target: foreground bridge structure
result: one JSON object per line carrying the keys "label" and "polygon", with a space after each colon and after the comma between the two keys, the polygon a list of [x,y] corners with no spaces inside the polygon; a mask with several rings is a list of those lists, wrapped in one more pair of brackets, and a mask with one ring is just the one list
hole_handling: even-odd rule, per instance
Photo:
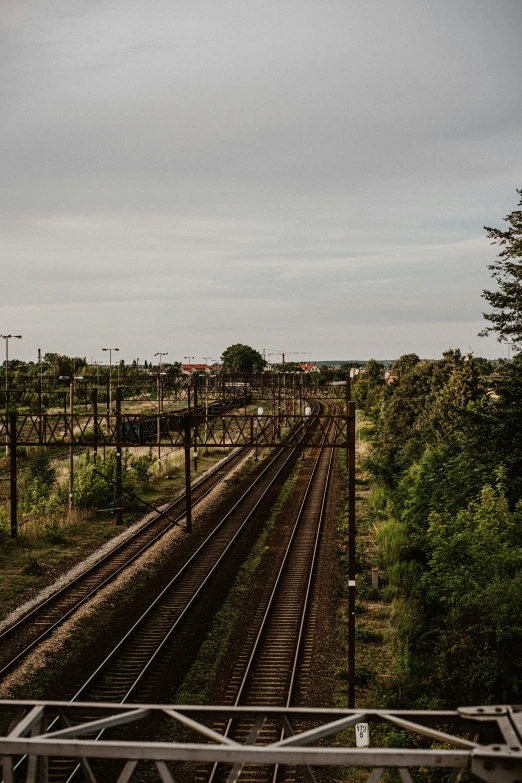
{"label": "foreground bridge structure", "polygon": [[[368,783],[378,783],[386,769],[397,768],[403,783],[411,783],[417,770],[441,769],[449,783],[457,782],[465,770],[471,770],[479,779],[493,783],[514,783],[522,778],[522,708],[505,705],[461,708],[447,711],[417,711],[156,705],[142,705],[40,701],[0,701],[0,718],[4,727],[0,742],[4,783],[19,781],[46,783],[52,758],[76,758],[83,778],[91,783],[104,780],[102,760],[111,760],[119,783],[132,780],[140,762],[148,762],[155,766],[162,781],[174,783],[178,764],[218,764],[230,783],[238,779],[244,766],[261,765],[299,768],[307,780],[313,782],[315,767],[350,767],[368,769]],[[184,737],[181,742],[140,741],[140,727],[150,720],[167,724],[173,735]],[[244,743],[239,743],[211,728],[222,719],[247,722],[253,727]],[[260,739],[265,722],[277,722],[282,728],[282,740],[266,745]],[[355,726],[362,723],[368,724],[370,743],[369,747],[356,747]],[[117,727],[116,740],[110,734]]]}

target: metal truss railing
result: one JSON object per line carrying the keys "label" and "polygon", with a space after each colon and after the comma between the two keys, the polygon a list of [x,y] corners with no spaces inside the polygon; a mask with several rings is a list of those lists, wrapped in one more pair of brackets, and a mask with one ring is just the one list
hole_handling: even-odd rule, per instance
{"label": "metal truss railing", "polygon": [[[78,760],[85,778],[92,783],[105,779],[100,760],[110,760],[116,765],[119,783],[131,780],[140,761],[149,762],[156,766],[161,780],[174,782],[177,762],[220,764],[228,783],[239,779],[244,765],[299,767],[310,782],[314,780],[314,767],[356,767],[368,770],[368,783],[378,783],[386,769],[397,768],[403,783],[410,783],[417,775],[415,770],[441,769],[449,783],[457,782],[465,770],[470,770],[480,779],[493,783],[514,783],[522,778],[522,707],[502,706],[475,707],[444,711],[416,711],[277,708],[75,703],[32,700],[28,701],[0,701],[0,715],[5,728],[0,740],[4,783],[22,780],[47,783],[50,759],[67,757]],[[171,736],[183,736],[182,742],[121,740],[121,728],[117,734],[118,739],[111,738],[111,730],[126,725],[139,736],[134,725],[143,720],[161,722],[161,735],[165,737],[165,720],[170,723]],[[243,744],[212,729],[219,720],[247,721],[255,726]],[[283,739],[263,745],[263,727],[267,721],[279,723]],[[367,723],[371,741],[369,747],[356,747],[354,726]]]}
{"label": "metal truss railing", "polygon": [[[174,414],[124,414],[116,415],[72,414],[16,414],[10,419],[4,414],[0,414],[0,443],[10,434],[10,424],[16,428],[16,444],[22,446],[53,445],[94,446],[147,446],[153,444],[178,447],[185,445],[187,415]],[[303,420],[307,420],[313,435],[308,445],[319,445],[331,424],[333,428],[332,448],[346,447],[346,416],[313,415],[306,417],[301,415],[273,414],[260,416],[245,414],[220,414],[207,417],[203,415],[190,415],[191,444],[212,448],[226,448],[242,446],[266,446],[281,445],[277,433],[284,433],[286,446],[293,447],[298,445]]]}
{"label": "metal truss railing", "polygon": [[[122,391],[122,399],[125,403],[154,402],[160,397],[165,404],[185,401],[197,386],[200,395],[212,400],[233,395],[245,389],[256,399],[261,400],[292,398],[297,399],[306,397],[328,400],[345,400],[347,384],[343,382],[327,383],[320,385],[315,377],[306,375],[267,373],[256,376],[213,375],[209,377],[180,375],[159,378],[153,375],[147,380],[122,379],[120,383],[116,378],[98,381],[90,376],[75,382],[73,388],[73,398],[76,406],[91,407],[93,392],[97,392],[98,404],[106,403],[119,387]],[[0,409],[26,407],[36,410],[47,407],[60,407],[68,403],[70,396],[69,382],[50,380],[26,379],[11,383],[8,393],[0,388]]]}

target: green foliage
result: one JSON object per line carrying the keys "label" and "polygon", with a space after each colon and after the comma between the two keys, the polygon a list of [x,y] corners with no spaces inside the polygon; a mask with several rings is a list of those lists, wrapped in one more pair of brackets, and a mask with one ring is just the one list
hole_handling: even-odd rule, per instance
{"label": "green foliage", "polygon": [[384,374],[384,366],[373,359],[370,359],[367,364],[363,372],[356,376],[356,381],[354,385],[353,397],[358,407],[370,416],[374,418],[378,415],[385,383]]}
{"label": "green foliage", "polygon": [[[74,481],[74,502],[75,506],[92,509],[97,508],[107,508],[114,497],[114,487],[104,476],[114,481],[116,476],[115,465],[115,458],[109,453],[106,463],[97,464],[87,463],[83,465],[75,472]],[[61,495],[64,503],[67,502],[68,492],[68,487],[64,484],[61,488]]]}
{"label": "green foliage", "polygon": [[[109,508],[115,497],[116,465],[116,457],[114,452],[110,450],[107,454],[105,462],[98,461],[95,465],[88,454],[86,461],[77,468],[74,477],[74,502],[75,506],[88,509]],[[145,490],[149,486],[151,478],[150,468],[154,461],[152,454],[146,455],[131,459],[128,451],[124,451],[122,458],[122,477],[123,491],[127,489],[134,493]],[[69,488],[63,484],[58,493],[63,503],[67,502]]]}
{"label": "green foliage", "polygon": [[496,490],[487,485],[482,491],[480,499],[471,503],[455,515],[434,513],[430,515],[427,537],[429,557],[426,584],[440,602],[455,605],[465,597],[476,597],[494,583],[515,577],[520,572],[522,565],[522,543],[520,536],[522,521],[522,501],[512,513],[501,486]]}
{"label": "green foliage", "polygon": [[276,364],[272,365],[272,370],[277,372],[290,373],[303,373],[304,371],[300,363],[296,362],[285,362],[285,364]]}
{"label": "green foliage", "polygon": [[[511,342],[522,347],[522,210],[515,210],[504,218],[508,224],[508,229],[504,231],[495,228],[485,227],[491,240],[502,248],[497,257],[497,261],[488,267],[492,272],[492,276],[499,288],[495,291],[483,291],[483,296],[493,308],[492,312],[484,313],[484,318],[492,324],[486,327],[481,333],[481,337],[493,333],[497,334],[499,342]],[[521,197],[519,203],[522,208],[522,189],[517,191]]]}
{"label": "green foliage", "polygon": [[29,576],[39,576],[43,573],[43,569],[40,563],[37,558],[33,557],[28,557],[27,561],[22,571],[23,574]]}
{"label": "green foliage", "polygon": [[72,376],[74,370],[75,374],[79,374],[82,369],[87,365],[86,357],[71,357],[55,353],[46,353],[43,358],[43,363],[45,367],[51,374],[68,376]]}
{"label": "green foliage", "polygon": [[[108,451],[105,462],[99,461],[95,464],[89,459],[76,470],[74,477],[74,502],[75,506],[87,508],[105,508],[114,500],[116,473],[116,457],[114,451]],[[124,487],[128,464],[128,455],[124,455],[122,469]],[[61,489],[62,495],[65,503],[67,497],[68,489],[64,484]]]}
{"label": "green foliage", "polygon": [[436,362],[426,362],[411,354],[400,358],[392,369],[398,380],[382,389],[373,432],[373,451],[368,463],[386,500],[375,498],[388,520],[381,524],[378,539],[381,563],[388,582],[386,589],[393,601],[397,659],[394,702],[412,706],[518,701],[522,695],[522,629],[519,607],[522,596],[522,503],[522,358],[498,366],[492,376],[490,367],[453,349]]}
{"label": "green foliage", "polygon": [[46,448],[36,448],[30,450],[29,461],[29,473],[32,479],[38,479],[42,485],[51,488],[56,479],[56,470],[52,465]]}
{"label": "green foliage", "polygon": [[522,543],[520,536],[522,517],[522,502],[511,512],[501,484],[496,489],[486,485],[478,499],[456,514],[431,514],[427,536],[429,558],[423,581],[428,601],[432,603],[437,633],[429,632],[434,646],[431,656],[435,671],[440,675],[445,672],[447,680],[455,694],[473,703],[517,701],[522,694],[522,618],[520,612],[522,597]]}
{"label": "green foliage", "polygon": [[259,352],[247,345],[241,344],[235,344],[226,348],[221,357],[224,372],[243,374],[251,374],[254,372],[261,372],[267,363]]}
{"label": "green foliage", "polygon": [[154,461],[154,458],[151,451],[149,454],[138,457],[131,460],[131,464],[134,474],[135,484],[137,489],[144,490],[150,485],[151,475],[151,467]]}

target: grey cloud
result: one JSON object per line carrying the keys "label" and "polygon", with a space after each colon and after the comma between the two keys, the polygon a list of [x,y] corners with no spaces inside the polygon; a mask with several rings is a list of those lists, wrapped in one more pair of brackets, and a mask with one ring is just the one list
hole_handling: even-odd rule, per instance
{"label": "grey cloud", "polygon": [[[516,0],[409,0],[350,2],[343,0],[253,4],[230,0],[221,3],[155,0],[145,6],[120,0],[106,2],[6,0],[0,19],[1,98],[5,109],[0,135],[4,172],[0,189],[0,321],[34,336],[22,348],[31,353],[37,340],[80,341],[94,350],[105,333],[115,331],[143,352],[155,335],[173,334],[173,351],[183,351],[182,341],[193,339],[192,351],[221,351],[220,335],[258,343],[264,331],[300,347],[305,335],[316,356],[348,353],[346,328],[359,343],[358,355],[397,352],[413,329],[420,342],[420,351],[442,350],[448,337],[497,353],[494,343],[475,340],[483,307],[480,292],[489,282],[486,266],[496,253],[485,240],[482,224],[497,224],[515,205],[515,188],[522,186],[521,4]],[[74,305],[79,326],[61,335],[64,314]]]}

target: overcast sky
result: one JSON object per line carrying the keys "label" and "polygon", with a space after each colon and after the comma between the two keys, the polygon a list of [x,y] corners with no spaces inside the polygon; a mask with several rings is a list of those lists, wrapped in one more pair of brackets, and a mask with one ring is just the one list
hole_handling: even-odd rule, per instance
{"label": "overcast sky", "polygon": [[522,0],[285,0],[148,0],[2,0],[0,9],[1,125],[0,333],[23,333],[23,340],[12,345],[12,357],[36,358],[37,348],[102,359],[101,346],[118,346],[126,360],[168,350],[171,359],[216,357],[235,341],[288,352],[288,358],[328,359],[390,357],[413,351],[430,358],[453,346],[494,357],[503,353],[496,340],[476,337],[483,324],[481,290],[491,284],[487,267],[495,257],[482,225],[502,226],[504,216],[516,207],[522,180]]}

